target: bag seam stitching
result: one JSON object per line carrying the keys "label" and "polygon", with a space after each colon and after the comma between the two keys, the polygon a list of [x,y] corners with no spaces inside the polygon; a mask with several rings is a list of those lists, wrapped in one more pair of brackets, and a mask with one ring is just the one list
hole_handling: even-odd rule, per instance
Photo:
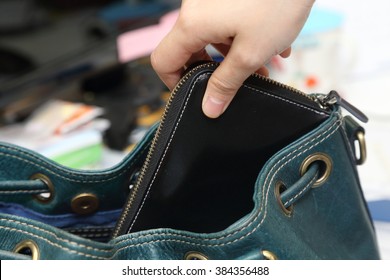
{"label": "bag seam stitching", "polygon": [[[141,156],[149,146],[150,145],[146,145],[134,158],[129,164],[129,165],[120,172],[114,175],[110,174],[104,175],[101,176],[114,176],[107,178],[103,178],[99,180],[80,180],[67,177],[65,176],[68,175],[70,176],[75,175],[69,172],[64,171],[60,171],[66,175],[60,174],[50,170],[47,166],[40,165],[28,159],[23,158],[16,155],[12,155],[1,152],[0,151],[0,155],[17,159],[42,169],[51,174],[67,181],[69,181],[79,183],[101,183],[111,181],[119,177],[125,173],[134,166]],[[86,175],[78,175],[81,176],[88,176],[88,174]],[[58,169],[54,166],[51,166],[55,169]]]}

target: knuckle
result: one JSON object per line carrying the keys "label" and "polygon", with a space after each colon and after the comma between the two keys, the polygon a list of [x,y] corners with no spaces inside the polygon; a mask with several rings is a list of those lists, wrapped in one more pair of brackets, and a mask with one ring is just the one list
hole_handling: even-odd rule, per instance
{"label": "knuckle", "polygon": [[257,69],[262,66],[262,63],[258,60],[254,54],[254,52],[249,52],[252,54],[250,54],[246,52],[240,52],[238,56],[238,60],[237,64],[241,66],[241,68],[246,69]]}
{"label": "knuckle", "polygon": [[249,50],[251,51],[244,51],[236,53],[235,52],[234,58],[232,55],[232,61],[235,66],[239,69],[246,69],[254,71],[262,66],[262,61],[259,59],[257,59],[257,56],[254,50]]}
{"label": "knuckle", "polygon": [[237,89],[237,86],[230,80],[229,80],[215,75],[210,78],[209,82],[209,86],[212,86],[214,90],[214,93],[218,94],[221,98],[229,99],[232,95],[234,95]]}
{"label": "knuckle", "polygon": [[183,33],[184,34],[193,34],[196,29],[197,25],[197,18],[193,16],[189,13],[180,16],[177,22],[177,26]]}

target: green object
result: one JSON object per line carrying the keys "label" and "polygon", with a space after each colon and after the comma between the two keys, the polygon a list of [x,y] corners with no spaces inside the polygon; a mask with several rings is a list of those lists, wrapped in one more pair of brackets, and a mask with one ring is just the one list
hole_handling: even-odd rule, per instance
{"label": "green object", "polygon": [[60,164],[68,167],[77,169],[82,168],[95,164],[101,160],[102,156],[103,149],[101,144],[98,144],[83,148],[68,153],[54,157],[52,160]]}

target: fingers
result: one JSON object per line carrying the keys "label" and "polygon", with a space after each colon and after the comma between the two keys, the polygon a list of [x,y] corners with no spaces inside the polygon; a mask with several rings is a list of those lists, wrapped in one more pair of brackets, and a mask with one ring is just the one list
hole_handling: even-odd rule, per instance
{"label": "fingers", "polygon": [[171,91],[180,79],[184,70],[184,66],[199,60],[207,60],[211,59],[210,57],[204,49],[207,44],[201,41],[199,37],[191,37],[191,42],[185,34],[185,30],[179,27],[175,26],[159,44],[151,55],[151,62],[152,66],[160,78]]}
{"label": "fingers", "polygon": [[280,56],[284,58],[288,58],[291,54],[292,49],[291,48],[290,46],[289,48],[288,48],[282,52],[281,51]]}
{"label": "fingers", "polygon": [[187,67],[197,62],[202,61],[211,61],[212,59],[210,55],[209,55],[205,49],[202,49],[202,50],[193,54],[187,62],[186,65]]}
{"label": "fingers", "polygon": [[263,66],[271,57],[278,54],[285,59],[291,52],[290,45],[299,33],[307,17],[314,2],[313,0],[288,1],[280,0],[249,0],[238,2],[234,0],[221,0],[195,1],[183,0],[178,20],[172,30],[161,42],[152,54],[151,59],[152,66],[165,84],[172,90],[179,80],[186,66],[200,60],[209,60],[210,56],[206,53],[205,48],[208,44],[212,44],[226,57],[210,78],[203,101],[202,106],[204,113],[214,119],[223,113],[246,78],[255,72],[268,76],[268,70]]}
{"label": "fingers", "polygon": [[[202,108],[205,115],[211,118],[217,118],[225,111],[239,88],[245,80],[250,75],[255,72],[265,76],[269,74],[267,68],[262,65],[266,62],[261,59],[251,56],[252,50],[244,51],[242,44],[237,38],[232,45],[224,44],[213,44],[215,48],[225,56],[225,59],[211,77],[202,104]],[[160,43],[151,56],[151,62],[153,67],[161,79],[171,91],[180,79],[184,70],[184,65],[189,65],[197,61],[204,60],[212,60],[203,47],[198,51],[194,52],[186,47],[186,42],[180,42],[179,38],[183,38],[177,33],[181,31],[173,29]],[[280,54],[283,57],[289,57],[292,48],[288,48]],[[203,44],[198,44],[199,48]]]}
{"label": "fingers", "polygon": [[225,58],[220,65],[211,76],[209,80],[205,95],[203,99],[202,108],[205,115],[211,118],[217,118],[225,111],[243,82],[253,73],[259,70],[264,72],[262,66],[265,61],[261,56],[253,56],[252,47],[244,47],[250,45],[246,41],[242,41],[236,37]]}
{"label": "fingers", "polygon": [[155,49],[152,53],[150,58],[151,64],[153,68],[160,78],[171,91],[179,80],[184,70],[182,66],[186,63],[184,61],[182,65],[175,65],[172,69],[168,69],[165,65],[171,65],[172,60],[174,60],[177,58],[170,58],[169,53],[167,54],[165,43],[161,42],[159,47]]}
{"label": "fingers", "polygon": [[263,66],[255,72],[257,73],[257,74],[268,77],[269,75],[269,69],[268,71],[267,67]]}

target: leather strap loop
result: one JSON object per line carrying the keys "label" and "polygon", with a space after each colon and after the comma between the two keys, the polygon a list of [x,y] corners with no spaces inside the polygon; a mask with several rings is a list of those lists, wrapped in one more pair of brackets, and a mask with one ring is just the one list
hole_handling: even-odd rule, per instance
{"label": "leather strap loop", "polygon": [[308,169],[296,183],[286,189],[280,196],[282,203],[285,208],[289,207],[295,203],[300,199],[313,187],[315,182],[320,176],[320,166],[318,162],[313,162]]}
{"label": "leather strap loop", "polygon": [[0,195],[27,195],[44,193],[49,191],[48,187],[43,181],[39,180],[16,180],[14,181],[0,181]]}

